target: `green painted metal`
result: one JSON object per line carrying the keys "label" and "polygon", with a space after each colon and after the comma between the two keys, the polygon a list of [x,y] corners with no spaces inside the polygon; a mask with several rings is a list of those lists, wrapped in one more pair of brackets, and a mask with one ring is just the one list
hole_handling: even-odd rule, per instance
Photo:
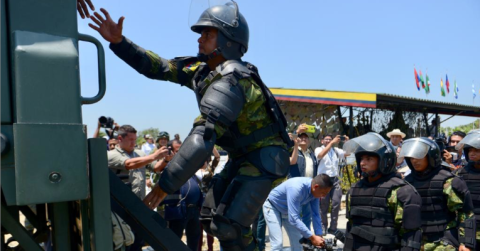
{"label": "green painted metal", "polygon": [[148,208],[137,196],[132,193],[130,188],[123,183],[116,175],[113,171],[109,170],[110,186],[111,190],[110,191],[112,197],[124,211],[119,215],[128,214],[129,216],[122,219],[135,229],[141,234],[143,239],[155,250],[165,250],[186,251],[190,250],[167,226],[166,221],[156,212]]}
{"label": "green painted metal", "polygon": [[86,138],[81,125],[49,124],[14,124],[14,135],[16,147],[15,161],[16,165],[15,169],[16,189],[16,205],[22,205],[57,202],[86,199],[88,197],[89,189],[86,154]]}
{"label": "green painted metal", "polygon": [[105,94],[106,90],[106,83],[105,60],[105,55],[103,47],[99,41],[93,37],[89,35],[83,34],[79,34],[79,40],[93,43],[96,47],[98,52],[97,54],[98,62],[98,70],[99,86],[99,90],[97,95],[93,97],[82,97],[82,104],[92,104],[97,102],[101,100]]}
{"label": "green painted metal", "polygon": [[5,2],[6,1],[2,0],[0,8],[1,10],[0,18],[1,26],[1,40],[0,44],[1,48],[0,57],[1,70],[0,74],[1,82],[1,124],[11,124],[13,121],[12,117],[11,102],[11,88],[9,80],[8,56],[7,29],[7,18],[5,9]]}
{"label": "green painted metal", "polygon": [[71,250],[70,228],[71,224],[70,219],[68,202],[61,202],[59,203],[55,203],[51,204],[52,207],[53,217],[51,217],[52,222],[54,250]]}
{"label": "green painted metal", "polygon": [[100,251],[104,251],[112,250],[112,238],[110,196],[109,174],[107,157],[106,148],[106,143],[104,139],[88,139],[88,149],[91,193],[89,208],[90,212],[90,225],[92,233],[92,250]]}
{"label": "green painted metal", "polygon": [[[18,220],[18,217],[14,218],[7,208],[7,206],[2,203],[1,208],[1,223],[2,227],[12,234],[19,243],[22,248],[29,251],[42,251],[43,249],[36,243],[32,237],[20,223]],[[68,250],[67,248],[63,250]]]}
{"label": "green painted metal", "polygon": [[13,83],[15,87],[15,103],[16,123],[40,123],[81,124],[81,99],[79,79],[78,56],[77,41],[73,38],[47,34],[38,32],[23,31],[15,30],[12,37],[13,57]]}

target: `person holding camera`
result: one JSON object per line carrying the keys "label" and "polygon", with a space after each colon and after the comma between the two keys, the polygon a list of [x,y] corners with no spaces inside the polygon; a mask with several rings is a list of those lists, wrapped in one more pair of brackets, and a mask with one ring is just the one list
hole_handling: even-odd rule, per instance
{"label": "person holding camera", "polygon": [[[318,169],[317,174],[326,174],[331,178],[334,184],[332,189],[325,197],[320,199],[320,204],[323,228],[324,228],[324,234],[329,233],[335,235],[338,239],[343,239],[343,234],[337,230],[338,217],[340,209],[342,194],[342,190],[340,185],[339,172],[339,166],[340,160],[344,159],[346,155],[342,149],[335,147],[341,141],[347,141],[349,140],[348,136],[342,136],[338,135],[334,137],[330,134],[326,134],[321,141],[322,146],[315,149],[315,154],[318,164]],[[328,220],[327,215],[330,204],[332,205],[331,212],[331,219],[330,226],[328,229]]]}
{"label": "person holding camera", "polygon": [[444,151],[443,152],[443,157],[446,163],[449,164],[452,170],[455,170],[466,165],[467,164],[466,157],[467,156],[464,156],[462,148],[456,149],[456,147],[460,141],[461,141],[465,138],[466,134],[464,132],[460,131],[456,131],[452,133],[452,134],[449,138],[448,145]]}
{"label": "person holding camera", "polygon": [[165,146],[157,150],[152,155],[147,155],[142,151],[135,148],[137,136],[135,128],[129,125],[122,125],[118,131],[118,145],[112,150],[108,152],[108,167],[116,172],[117,175],[125,177],[126,183],[130,184],[134,194],[141,199],[144,199],[146,195],[145,192],[145,167],[150,165],[153,161],[161,159],[168,155],[168,150]]}
{"label": "person holding camera", "polygon": [[[300,177],[307,177],[312,178],[316,176],[317,170],[317,160],[313,152],[310,148],[310,144],[311,144],[309,135],[306,133],[308,129],[309,125],[302,124],[297,127],[296,133],[298,141],[297,149],[294,150],[291,157],[296,158],[296,163],[291,165],[290,164],[289,178]],[[309,205],[304,205],[302,208],[302,220],[304,224],[308,227],[310,227],[312,221],[312,217],[311,212]]]}
{"label": "person holding camera", "polygon": [[[142,200],[146,197],[146,167],[150,167],[152,162],[165,157],[168,153],[168,149],[165,147],[160,148],[152,154],[146,156],[144,152],[135,148],[137,136],[137,132],[135,128],[130,125],[124,125],[118,128],[118,143],[116,147],[108,152],[108,167],[114,171],[126,184],[130,186],[133,193]],[[138,232],[134,232],[135,236],[135,241],[129,248],[130,251],[140,251],[143,245],[143,241],[139,236]],[[131,216],[121,213],[122,211],[114,200],[112,200],[112,211],[116,212],[124,219]]]}
{"label": "person holding camera", "polygon": [[[303,249],[299,241],[302,237],[310,240],[314,246],[321,246],[325,243],[322,237],[322,227],[319,209],[319,199],[328,194],[333,184],[329,177],[324,174],[313,177],[299,177],[291,178],[281,184],[272,190],[269,195],[263,206],[264,217],[267,224],[272,251],[278,251],[283,250],[283,241],[282,226],[284,227],[289,238],[292,251],[299,251]],[[302,221],[302,209],[305,205],[311,208],[312,214],[314,233],[311,231],[309,226],[305,225]]]}
{"label": "person holding camera", "polygon": [[113,150],[118,143],[118,142],[114,134],[115,131],[118,130],[119,126],[117,123],[115,123],[113,119],[109,117],[101,116],[98,121],[96,130],[95,131],[93,135],[93,138],[97,138],[99,137],[100,129],[105,127],[105,131],[107,135],[106,139],[107,141],[107,150]]}

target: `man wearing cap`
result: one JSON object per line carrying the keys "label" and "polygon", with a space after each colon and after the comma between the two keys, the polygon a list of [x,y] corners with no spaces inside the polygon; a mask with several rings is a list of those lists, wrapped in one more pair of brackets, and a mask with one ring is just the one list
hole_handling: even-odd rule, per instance
{"label": "man wearing cap", "polygon": [[150,153],[155,147],[153,140],[153,138],[150,134],[146,134],[144,138],[145,138],[146,142],[143,144],[142,143],[141,150],[146,154],[144,155],[149,155]]}
{"label": "man wearing cap", "polygon": [[[393,146],[398,157],[401,150],[402,140],[403,139],[406,137],[406,134],[400,131],[402,130],[398,129],[395,129],[390,132],[387,133],[387,137],[390,138],[390,142]],[[401,162],[397,161],[397,165],[396,168],[398,169],[406,166],[407,165],[404,159]]]}
{"label": "man wearing cap", "polygon": [[[343,239],[343,234],[337,230],[337,225],[342,195],[342,190],[340,184],[340,179],[338,178],[339,172],[339,161],[349,154],[345,154],[343,150],[335,147],[342,139],[340,135],[333,137],[333,135],[328,134],[323,136],[323,139],[321,140],[322,146],[315,149],[315,156],[317,157],[318,165],[318,174],[326,174],[331,178],[334,184],[332,189],[325,197],[320,199],[322,222],[324,230],[324,234],[329,233],[335,235],[339,239]],[[331,212],[331,218],[330,227],[328,227],[328,220],[327,215],[330,204],[332,205]],[[347,136],[343,136],[346,142],[349,138]]]}
{"label": "man wearing cap", "polygon": [[191,29],[200,35],[198,39],[198,53],[196,57],[179,57],[169,60],[163,58],[153,52],[144,49],[122,35],[124,17],[115,23],[106,10],[102,9],[104,16],[96,12],[90,17],[96,25],[89,24],[91,28],[99,32],[102,37],[110,43],[110,48],[115,54],[138,72],[149,78],[177,83],[194,91],[200,114],[194,122],[192,130],[180,149],[169,163],[169,168],[163,171],[159,181],[145,198],[144,203],[153,209],[168,195],[178,190],[210,157],[215,144],[229,152],[229,161],[221,173],[214,176],[201,211],[201,219],[205,231],[219,239],[223,250],[254,250],[258,247],[252,237],[250,227],[275,181],[288,175],[289,157],[288,149],[294,145],[289,138],[286,129],[286,119],[273,95],[263,82],[255,66],[241,59],[248,49],[249,33],[248,25],[236,2],[232,1],[226,4],[213,6],[204,11]]}
{"label": "man wearing cap", "polygon": [[[299,140],[298,147],[298,155],[297,159],[296,164],[290,165],[289,178],[300,177],[305,177],[312,178],[316,176],[317,170],[317,160],[313,151],[309,148],[310,144],[309,136],[306,132],[307,128],[305,124],[301,124],[296,131],[297,136]],[[304,224],[308,227],[310,227],[312,219],[311,210],[309,205],[303,205],[302,208],[302,220]]]}

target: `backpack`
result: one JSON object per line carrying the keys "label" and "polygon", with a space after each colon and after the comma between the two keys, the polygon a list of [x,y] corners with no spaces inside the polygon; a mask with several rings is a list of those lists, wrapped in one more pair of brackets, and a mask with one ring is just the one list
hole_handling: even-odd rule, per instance
{"label": "backpack", "polygon": [[133,244],[135,239],[133,232],[131,230],[130,226],[119,216],[115,213],[111,211],[112,225],[112,230],[113,244],[114,250],[124,250],[124,248]]}

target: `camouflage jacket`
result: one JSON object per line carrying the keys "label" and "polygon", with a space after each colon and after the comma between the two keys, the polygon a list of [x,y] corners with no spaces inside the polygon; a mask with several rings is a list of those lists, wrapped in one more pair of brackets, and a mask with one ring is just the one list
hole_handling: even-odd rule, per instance
{"label": "camouflage jacket", "polygon": [[[163,80],[177,83],[190,89],[194,89],[192,78],[199,69],[206,66],[195,58],[176,58],[167,60],[150,51],[146,51],[126,38],[124,38],[120,44],[110,44],[110,47],[114,53],[140,73],[151,79]],[[272,120],[268,114],[266,108],[266,101],[261,89],[257,83],[251,78],[243,78],[239,82],[245,97],[243,108],[236,121],[234,122],[238,128],[239,132],[242,136],[247,135],[258,129],[262,128],[272,123]],[[247,152],[266,146],[277,145],[287,147],[279,135],[269,137],[247,146]],[[217,122],[215,125],[215,130],[218,140],[229,128]],[[206,114],[201,114],[194,120],[194,127],[206,124]],[[221,74],[216,74],[202,91],[201,96],[205,93],[208,88],[218,80],[222,78]],[[237,157],[241,153],[229,152],[232,158]]]}

